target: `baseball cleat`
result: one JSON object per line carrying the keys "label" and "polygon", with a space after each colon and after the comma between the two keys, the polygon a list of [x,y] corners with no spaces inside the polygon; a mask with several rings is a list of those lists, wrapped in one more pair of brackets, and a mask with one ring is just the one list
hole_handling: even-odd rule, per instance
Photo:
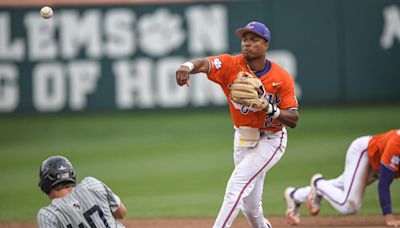
{"label": "baseball cleat", "polygon": [[267,218],[264,218],[265,223],[267,228],[272,228],[272,224],[271,223]]}
{"label": "baseball cleat", "polygon": [[286,217],[288,218],[290,224],[293,225],[298,225],[300,222],[300,213],[299,208],[301,204],[295,202],[295,201],[292,196],[292,194],[296,189],[293,187],[287,187],[284,193],[284,197],[286,201],[287,207],[286,213]]}
{"label": "baseball cleat", "polygon": [[318,173],[319,174],[314,174],[311,179],[310,184],[311,189],[309,194],[307,198],[307,206],[308,210],[312,216],[314,216],[318,215],[319,211],[320,211],[321,205],[322,196],[317,193],[317,191],[316,182],[319,180],[324,179],[322,175]]}

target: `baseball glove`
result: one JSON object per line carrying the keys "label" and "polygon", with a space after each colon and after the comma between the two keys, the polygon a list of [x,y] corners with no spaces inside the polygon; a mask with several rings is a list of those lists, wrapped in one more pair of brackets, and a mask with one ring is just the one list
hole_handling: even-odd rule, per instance
{"label": "baseball glove", "polygon": [[255,77],[251,74],[247,72],[241,71],[243,72],[239,72],[236,78],[231,87],[230,97],[232,101],[238,104],[254,108],[261,109],[259,110],[265,109],[268,105],[268,101],[264,98],[265,90],[262,84],[261,80]]}

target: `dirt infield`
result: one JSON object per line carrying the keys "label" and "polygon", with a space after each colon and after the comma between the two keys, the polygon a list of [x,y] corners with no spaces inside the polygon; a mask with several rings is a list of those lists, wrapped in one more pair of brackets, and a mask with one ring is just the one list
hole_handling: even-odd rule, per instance
{"label": "dirt infield", "polygon": [[[269,218],[274,228],[297,227],[302,228],[309,227],[313,228],[320,227],[339,227],[343,228],[358,227],[386,227],[384,224],[384,220],[382,216],[339,216],[335,217],[306,217],[302,218],[301,224],[297,226],[292,226],[288,225],[286,219],[282,217],[273,217]],[[123,222],[127,228],[202,228],[212,227],[214,220],[212,219],[131,219],[123,220]],[[28,222],[24,223],[0,223],[0,228],[32,228],[37,226],[32,222]],[[249,227],[244,219],[237,219],[231,228],[245,228]]]}

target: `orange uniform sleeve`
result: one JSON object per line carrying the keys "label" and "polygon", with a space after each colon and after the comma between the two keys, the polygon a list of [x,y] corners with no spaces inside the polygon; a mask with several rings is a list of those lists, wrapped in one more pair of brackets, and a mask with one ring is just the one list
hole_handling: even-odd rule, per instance
{"label": "orange uniform sleeve", "polygon": [[381,157],[381,164],[382,164],[391,170],[395,172],[399,171],[400,157],[400,135],[396,134],[389,139]]}
{"label": "orange uniform sleeve", "polygon": [[227,80],[230,74],[232,69],[232,65],[234,65],[234,57],[228,54],[222,54],[224,55],[215,56],[211,56],[207,58],[209,62],[209,71],[207,75],[208,78],[212,81],[217,83],[221,85],[227,84]]}
{"label": "orange uniform sleeve", "polygon": [[281,100],[281,103],[277,106],[281,109],[286,110],[284,109],[294,108],[298,109],[298,103],[296,97],[295,98],[294,82],[290,75],[288,74],[286,74],[284,79],[284,83],[282,83],[282,86],[279,91],[280,95],[279,96]]}

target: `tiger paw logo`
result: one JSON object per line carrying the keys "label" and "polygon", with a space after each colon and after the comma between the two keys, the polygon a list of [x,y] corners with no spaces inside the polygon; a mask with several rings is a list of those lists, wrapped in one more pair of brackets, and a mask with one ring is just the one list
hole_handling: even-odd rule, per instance
{"label": "tiger paw logo", "polygon": [[220,69],[222,66],[222,62],[217,58],[215,58],[213,62],[214,65],[216,69]]}
{"label": "tiger paw logo", "polygon": [[182,45],[185,40],[186,34],[182,27],[183,21],[182,17],[180,15],[172,13],[166,8],[161,8],[153,13],[146,14],[142,17],[138,23],[139,34],[140,36],[139,43],[140,41],[140,46],[145,53],[153,56],[158,57],[169,54],[171,52],[177,49]]}
{"label": "tiger paw logo", "polygon": [[398,165],[399,165],[400,161],[400,157],[398,156],[393,156],[391,159],[391,164],[395,166]]}

